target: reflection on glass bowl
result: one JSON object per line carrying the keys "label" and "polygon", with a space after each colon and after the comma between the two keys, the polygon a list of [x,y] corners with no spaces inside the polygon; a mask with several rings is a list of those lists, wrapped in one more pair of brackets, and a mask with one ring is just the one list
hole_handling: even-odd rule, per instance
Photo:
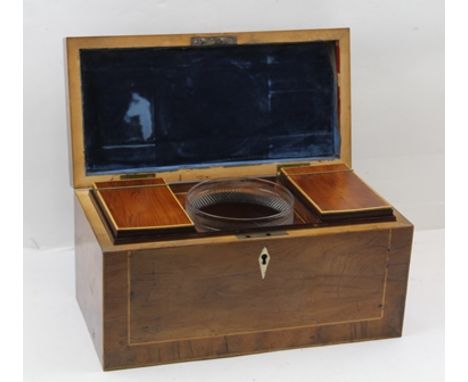
{"label": "reflection on glass bowl", "polygon": [[202,182],[196,185],[189,190],[186,201],[186,210],[194,222],[197,230],[201,232],[224,231],[234,231],[292,224],[294,211],[294,199],[291,193],[282,185],[266,180],[254,178],[244,179],[212,180]]}

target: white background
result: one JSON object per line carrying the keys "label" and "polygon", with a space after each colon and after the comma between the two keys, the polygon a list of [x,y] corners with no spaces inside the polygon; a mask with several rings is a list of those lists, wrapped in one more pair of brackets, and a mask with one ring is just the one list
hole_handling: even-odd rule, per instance
{"label": "white background", "polygon": [[67,36],[87,35],[142,34],[245,31],[338,27],[351,27],[353,164],[360,175],[413,221],[418,229],[441,228],[444,224],[444,129],[444,9],[442,0],[340,0],[239,0],[233,1],[195,0],[24,0],[24,246],[42,249],[73,247],[73,194],[70,184],[64,67],[63,39]]}
{"label": "white background", "polygon": [[[24,0],[24,245],[43,250],[26,250],[24,258],[24,376],[27,381],[229,381],[394,381],[443,381],[443,230],[424,230],[443,226],[444,166],[443,100],[444,38],[442,1],[391,0],[277,0],[226,1],[202,0],[183,1],[133,0]],[[404,338],[295,350],[248,356],[102,373],[74,297],[73,250],[49,250],[73,245],[72,192],[69,184],[63,50],[63,36],[79,35],[204,32],[349,26],[352,30],[353,165],[364,178],[415,222],[417,230],[412,257],[404,331]],[[451,148],[448,152],[452,187],[449,191],[450,241],[448,265],[450,269],[448,302],[453,314],[449,316],[447,342],[451,345],[449,382],[463,380],[466,351],[466,304],[463,304],[466,274],[465,240],[453,237],[466,229],[459,200],[466,197],[462,187],[454,187],[453,181],[464,171],[466,129],[464,97],[461,73],[466,72],[466,50],[462,49],[464,42],[453,38],[464,34],[466,9],[452,10],[451,41],[452,64],[448,73],[451,80]],[[17,273],[10,265],[9,259],[19,259],[20,248],[5,249],[2,298],[12,320],[5,334],[4,375],[7,380],[17,380],[7,374],[13,364],[9,359],[17,350],[20,336],[13,329],[22,323],[14,314],[22,293],[13,293],[12,285]],[[5,177],[11,185],[20,149],[5,147],[1,151]],[[4,49],[10,52],[22,44],[20,34],[10,27],[10,11],[0,15],[6,27]],[[1,74],[13,90],[1,93],[2,107],[16,98],[20,76],[12,78],[14,64]],[[4,127],[17,126],[19,119],[13,107],[5,114]],[[2,219],[7,225],[0,231],[10,233],[12,220]],[[6,209],[15,215],[19,208],[9,202]],[[465,59],[454,60],[454,52],[464,52]],[[9,188],[11,196],[2,200],[12,200],[17,188]]]}

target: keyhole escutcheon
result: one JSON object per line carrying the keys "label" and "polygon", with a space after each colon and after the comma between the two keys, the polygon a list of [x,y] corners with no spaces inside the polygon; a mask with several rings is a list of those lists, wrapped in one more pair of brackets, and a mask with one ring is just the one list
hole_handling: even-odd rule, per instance
{"label": "keyhole escutcheon", "polygon": [[265,279],[266,275],[267,268],[269,264],[270,260],[270,256],[266,247],[264,247],[261,252],[258,258],[260,269],[262,279]]}

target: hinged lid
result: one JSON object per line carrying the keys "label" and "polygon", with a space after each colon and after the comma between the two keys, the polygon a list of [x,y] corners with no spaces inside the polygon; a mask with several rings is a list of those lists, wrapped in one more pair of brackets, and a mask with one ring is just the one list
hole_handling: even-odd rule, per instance
{"label": "hinged lid", "polygon": [[73,187],[90,187],[94,182],[138,175],[152,176],[156,173],[168,181],[179,181],[231,176],[274,175],[278,167],[294,163],[310,163],[321,161],[351,164],[350,144],[349,30],[345,29],[182,35],[126,36],[67,38],[68,77],[73,161]]}

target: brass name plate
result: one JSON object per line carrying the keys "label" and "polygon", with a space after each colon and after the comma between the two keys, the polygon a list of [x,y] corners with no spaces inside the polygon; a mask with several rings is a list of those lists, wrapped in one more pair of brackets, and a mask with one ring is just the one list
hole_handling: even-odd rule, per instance
{"label": "brass name plate", "polygon": [[211,36],[209,37],[192,37],[191,40],[191,45],[194,46],[217,46],[232,45],[236,45],[237,43],[237,37],[235,36]]}

